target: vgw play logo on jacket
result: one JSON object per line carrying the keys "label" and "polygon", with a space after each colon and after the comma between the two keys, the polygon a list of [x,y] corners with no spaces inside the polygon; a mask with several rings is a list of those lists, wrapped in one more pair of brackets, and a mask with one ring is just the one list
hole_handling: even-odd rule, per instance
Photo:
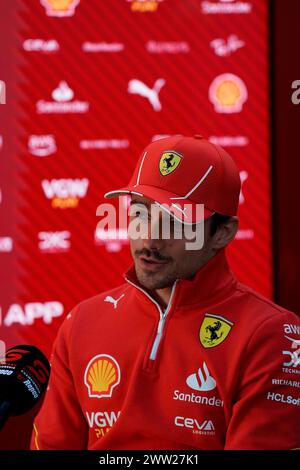
{"label": "vgw play logo on jacket", "polygon": [[88,389],[88,393],[89,397],[101,398],[104,397],[111,397],[114,389],[120,382],[121,376],[120,368],[118,363],[111,355],[101,354],[93,357],[88,364],[85,370],[84,378],[84,382]]}
{"label": "vgw play logo on jacket", "polygon": [[86,417],[90,428],[94,430],[97,438],[101,438],[108,432],[109,432],[118,419],[121,413],[121,411],[116,412],[114,411],[95,412],[95,411],[90,412],[86,411]]}

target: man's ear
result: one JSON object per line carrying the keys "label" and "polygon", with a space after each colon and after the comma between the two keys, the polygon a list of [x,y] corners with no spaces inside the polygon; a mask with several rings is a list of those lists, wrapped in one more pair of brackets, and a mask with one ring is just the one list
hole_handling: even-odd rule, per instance
{"label": "man's ear", "polygon": [[227,221],[220,224],[216,232],[213,237],[213,248],[217,250],[221,249],[228,245],[234,238],[237,232],[239,224],[239,218],[236,216],[231,216]]}

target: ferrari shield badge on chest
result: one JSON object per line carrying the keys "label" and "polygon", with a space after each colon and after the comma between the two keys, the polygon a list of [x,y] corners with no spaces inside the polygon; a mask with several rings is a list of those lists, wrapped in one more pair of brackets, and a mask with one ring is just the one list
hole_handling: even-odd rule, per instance
{"label": "ferrari shield badge on chest", "polygon": [[182,157],[182,156],[177,153],[173,151],[168,151],[163,153],[160,159],[159,164],[159,169],[160,173],[164,176],[166,176],[173,172],[179,165],[181,161]]}
{"label": "ferrari shield badge on chest", "polygon": [[232,322],[221,316],[210,313],[206,313],[201,325],[199,333],[199,338],[202,345],[206,348],[211,348],[217,346],[223,342],[227,337],[230,331],[233,326]]}

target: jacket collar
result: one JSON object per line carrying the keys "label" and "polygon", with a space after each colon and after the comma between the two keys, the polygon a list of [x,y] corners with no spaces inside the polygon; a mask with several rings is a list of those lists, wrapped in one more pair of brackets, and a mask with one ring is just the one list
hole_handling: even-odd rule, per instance
{"label": "jacket collar", "polygon": [[[177,307],[183,308],[198,305],[208,306],[220,302],[223,298],[227,296],[237,283],[236,279],[229,267],[225,250],[221,250],[202,267],[194,275],[191,279],[180,279],[177,283],[175,291],[176,291],[174,301]],[[149,301],[149,294],[151,297],[151,291],[147,291],[139,282],[136,275],[134,262],[127,271],[123,275],[126,281],[134,285],[137,289],[137,291],[144,299]]]}

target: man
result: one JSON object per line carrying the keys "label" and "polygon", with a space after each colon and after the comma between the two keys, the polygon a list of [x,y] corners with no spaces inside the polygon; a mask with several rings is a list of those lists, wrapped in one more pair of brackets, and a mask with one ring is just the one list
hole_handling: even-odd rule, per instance
{"label": "man", "polygon": [[[129,186],[106,194],[107,198],[127,194],[131,195],[129,236],[134,263],[125,275],[126,282],[119,287],[83,302],[70,313],[62,326],[54,345],[50,386],[43,406],[34,426],[33,448],[48,449],[292,449],[300,446],[300,374],[300,323],[299,318],[238,282],[228,267],[225,249],[235,236],[238,226],[237,210],[240,190],[239,173],[231,157],[222,149],[199,136],[191,137],[174,136],[151,143],[142,154]],[[171,222],[170,235],[166,236],[163,225],[166,216]],[[199,233],[203,234],[203,246],[192,245],[196,240]],[[158,227],[158,237],[153,237],[154,226]],[[186,228],[181,239],[177,231]],[[134,231],[138,224],[141,231]]]}

